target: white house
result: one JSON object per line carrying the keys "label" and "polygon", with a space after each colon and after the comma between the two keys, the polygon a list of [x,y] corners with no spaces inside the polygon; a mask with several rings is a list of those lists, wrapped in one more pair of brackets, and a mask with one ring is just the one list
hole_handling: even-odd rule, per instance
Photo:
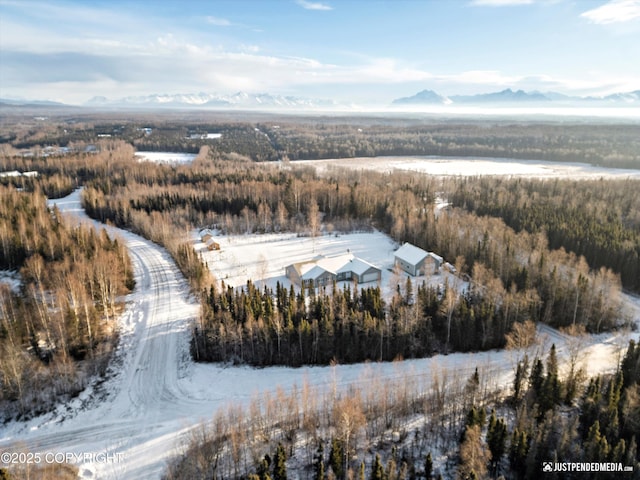
{"label": "white house", "polygon": [[286,267],[285,271],[287,277],[295,284],[310,288],[328,285],[334,282],[347,281],[355,281],[360,284],[380,281],[381,277],[381,270],[377,267],[357,257],[350,253],[342,255],[331,257],[320,256],[310,261],[292,264]]}

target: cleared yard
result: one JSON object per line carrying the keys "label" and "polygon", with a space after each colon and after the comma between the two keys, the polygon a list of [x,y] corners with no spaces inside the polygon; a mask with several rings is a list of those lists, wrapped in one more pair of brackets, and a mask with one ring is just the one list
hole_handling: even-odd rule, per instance
{"label": "cleared yard", "polygon": [[[393,272],[394,254],[399,245],[380,231],[370,233],[334,234],[315,237],[299,237],[294,234],[236,235],[215,237],[222,248],[218,251],[209,251],[197,237],[195,247],[212,273],[227,285],[235,287],[245,285],[249,279],[260,287],[267,285],[274,290],[277,282],[289,288],[291,283],[285,275],[285,267],[293,263],[309,261],[318,255],[335,256],[349,252],[381,269],[382,277],[380,284],[385,298],[390,298],[399,282],[403,287],[407,274],[401,272],[399,276]],[[454,278],[448,273],[444,271],[436,275],[412,277],[414,286],[426,281],[431,284],[444,284],[446,277],[451,284]],[[376,286],[377,282],[360,284],[361,287]],[[340,288],[352,282],[338,282]],[[466,283],[461,283],[460,288],[466,288]]]}

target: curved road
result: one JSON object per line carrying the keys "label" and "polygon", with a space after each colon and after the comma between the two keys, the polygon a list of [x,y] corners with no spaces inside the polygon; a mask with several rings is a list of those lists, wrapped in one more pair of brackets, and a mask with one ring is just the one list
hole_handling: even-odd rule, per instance
{"label": "curved road", "polygon": [[[175,446],[176,421],[180,420],[180,410],[189,407],[190,398],[179,380],[189,373],[188,352],[188,327],[197,314],[198,306],[189,296],[185,281],[169,256],[162,248],[133,234],[108,227],[110,234],[116,234],[127,242],[136,274],[137,289],[127,300],[128,305],[121,319],[122,340],[116,355],[122,366],[103,386],[101,392],[87,391],[77,400],[58,408],[57,412],[31,421],[26,424],[12,424],[0,430],[0,448],[4,451],[15,451],[14,441],[18,440],[22,448],[34,452],[109,454],[113,461],[81,462],[80,473],[81,478],[151,478],[159,476],[164,464],[156,460],[167,456]],[[61,211],[87,222],[93,222],[84,214],[80,204],[80,192],[76,191],[68,197],[54,202]],[[170,442],[157,441],[168,434]],[[105,401],[99,400],[106,390],[108,395]],[[105,226],[94,222],[99,229]]]}
{"label": "curved road", "polygon": [[[24,451],[87,456],[75,459],[82,479],[148,479],[161,477],[168,460],[178,452],[192,427],[211,417],[216,410],[229,403],[245,403],[259,391],[273,390],[278,384],[287,390],[306,381],[317,386],[327,386],[336,381],[341,385],[365,381],[373,368],[379,377],[396,377],[401,374],[427,377],[434,370],[453,369],[460,375],[470,375],[477,364],[489,373],[496,385],[504,385],[510,381],[514,365],[513,352],[496,351],[471,354],[457,354],[390,364],[374,364],[339,366],[335,370],[329,367],[251,369],[246,367],[194,364],[189,357],[189,326],[198,313],[197,303],[189,296],[187,284],[170,257],[161,247],[126,231],[108,228],[109,232],[125,239],[136,271],[136,290],[127,299],[127,309],[120,319],[121,340],[111,367],[114,371],[100,388],[89,388],[73,401],[59,406],[55,412],[26,422],[13,422],[0,428],[0,452]],[[589,374],[610,368],[616,343],[610,336],[601,336],[591,340],[584,353],[584,359],[589,358]],[[80,192],[76,191],[68,197],[53,202],[65,213],[89,222],[80,205]],[[548,328],[548,333],[562,355],[564,337]],[[636,301],[632,315],[640,320],[640,301]],[[93,221],[97,228],[105,227]]]}

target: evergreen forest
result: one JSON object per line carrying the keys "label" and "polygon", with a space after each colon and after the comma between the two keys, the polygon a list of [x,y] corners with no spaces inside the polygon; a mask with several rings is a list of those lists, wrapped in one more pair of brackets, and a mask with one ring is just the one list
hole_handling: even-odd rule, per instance
{"label": "evergreen forest", "polygon": [[[348,388],[303,385],[260,395],[245,407],[233,405],[189,433],[184,452],[167,466],[165,479],[248,478],[254,480],[300,478],[328,479],[539,478],[543,462],[603,462],[633,467],[633,473],[599,472],[590,478],[636,478],[640,469],[637,442],[640,429],[640,347],[633,341],[620,349],[614,372],[591,377],[580,356],[589,334],[627,331],[637,322],[622,307],[623,296],[640,294],[640,180],[529,179],[502,177],[439,177],[400,171],[382,172],[341,168],[319,170],[295,160],[388,155],[483,156],[587,163],[607,167],[640,169],[640,130],[636,125],[527,122],[437,121],[428,119],[338,118],[219,114],[184,119],[136,114],[125,120],[115,114],[66,116],[42,123],[26,116],[1,122],[0,128],[0,201],[0,269],[20,279],[17,286],[0,283],[0,404],[5,418],[24,419],[50,410],[58,400],[74,398],[94,378],[104,378],[118,342],[118,319],[124,296],[135,288],[133,266],[121,239],[63,216],[46,202],[81,188],[84,211],[95,220],[137,233],[168,250],[200,303],[200,314],[190,329],[190,354],[195,361],[260,367],[371,363],[371,375]],[[394,293],[385,297],[379,285],[331,285],[316,289],[261,285],[255,279],[234,288],[215,276],[194,248],[193,233],[205,227],[226,234],[257,235],[286,232],[306,237],[368,231],[381,231],[399,246],[406,242],[439,254],[454,267],[448,280],[436,288],[393,271]],[[432,371],[383,381],[374,374],[378,362],[505,348],[513,351],[513,380],[506,386],[480,364],[456,371]],[[136,160],[135,150],[191,152],[197,155],[190,164],[160,164]],[[563,366],[555,347],[541,340],[536,328],[556,328],[568,339]],[[220,133],[214,141],[201,138],[205,133]]]}

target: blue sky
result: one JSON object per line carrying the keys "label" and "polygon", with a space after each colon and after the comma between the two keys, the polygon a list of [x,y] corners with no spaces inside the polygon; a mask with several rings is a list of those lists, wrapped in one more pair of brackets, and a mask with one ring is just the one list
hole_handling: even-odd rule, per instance
{"label": "blue sky", "polygon": [[432,89],[444,95],[486,93],[507,88],[558,92],[576,95],[599,95],[640,89],[640,0],[422,0],[402,1],[349,0],[117,1],[56,1],[0,0],[0,97],[58,100],[79,105],[96,94],[111,98],[158,93],[233,93],[240,91],[314,97],[348,102],[385,104],[395,98],[411,95],[423,89]]}

